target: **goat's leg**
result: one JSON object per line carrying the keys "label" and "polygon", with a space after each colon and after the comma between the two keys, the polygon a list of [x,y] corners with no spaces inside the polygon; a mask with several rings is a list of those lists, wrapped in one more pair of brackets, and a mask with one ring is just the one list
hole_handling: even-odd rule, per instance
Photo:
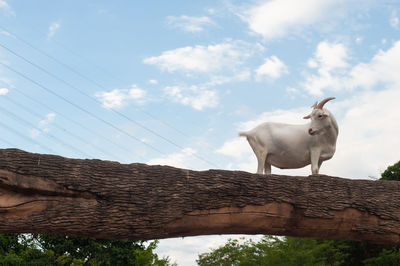
{"label": "goat's leg", "polygon": [[266,161],[265,160],[264,173],[267,175],[271,174],[271,164],[270,164]]}
{"label": "goat's leg", "polygon": [[253,136],[249,136],[248,134],[247,139],[256,156],[258,164],[257,170],[257,174],[263,174],[264,170],[265,163],[267,154],[267,150],[262,147],[256,140]]}
{"label": "goat's leg", "polygon": [[319,172],[319,168],[321,164],[320,163],[320,150],[318,149],[314,149],[312,150],[311,151],[311,171],[313,175],[317,175]]}
{"label": "goat's leg", "polygon": [[264,172],[265,163],[266,159],[266,154],[267,156],[266,152],[261,151],[257,153],[256,154],[256,155],[258,163],[257,174],[263,174]]}

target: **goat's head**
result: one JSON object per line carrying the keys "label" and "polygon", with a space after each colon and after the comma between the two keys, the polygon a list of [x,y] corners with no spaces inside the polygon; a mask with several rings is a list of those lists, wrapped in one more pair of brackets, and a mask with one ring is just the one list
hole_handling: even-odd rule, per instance
{"label": "goat's head", "polygon": [[323,100],[319,103],[317,102],[312,106],[313,110],[310,115],[305,116],[304,119],[311,119],[311,123],[308,132],[311,135],[323,134],[326,130],[327,129],[332,126],[330,119],[330,113],[326,110],[322,108],[325,104],[325,103],[336,98],[330,97]]}

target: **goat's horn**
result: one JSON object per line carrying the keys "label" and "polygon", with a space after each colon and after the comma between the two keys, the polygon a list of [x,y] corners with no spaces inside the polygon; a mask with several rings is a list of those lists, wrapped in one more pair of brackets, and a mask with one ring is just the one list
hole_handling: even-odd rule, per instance
{"label": "goat's horn", "polygon": [[330,101],[331,100],[335,99],[335,97],[329,97],[327,98],[326,98],[323,100],[317,105],[315,109],[322,109],[326,102]]}
{"label": "goat's horn", "polygon": [[316,101],[311,107],[311,108],[316,109],[317,105],[318,105],[318,101]]}

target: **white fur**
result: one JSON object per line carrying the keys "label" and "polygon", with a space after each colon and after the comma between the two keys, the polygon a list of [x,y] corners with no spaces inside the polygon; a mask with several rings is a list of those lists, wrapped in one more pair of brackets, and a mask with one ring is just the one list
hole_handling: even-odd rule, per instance
{"label": "white fur", "polygon": [[338,126],[336,121],[332,114],[326,109],[316,109],[314,104],[314,109],[311,114],[305,117],[306,119],[311,118],[311,122],[303,125],[292,125],[288,124],[267,122],[262,124],[247,132],[240,132],[239,135],[246,137],[257,158],[258,163],[257,174],[271,174],[271,165],[283,169],[300,168],[310,164],[312,174],[318,174],[322,162],[329,159],[334,155],[338,133]]}

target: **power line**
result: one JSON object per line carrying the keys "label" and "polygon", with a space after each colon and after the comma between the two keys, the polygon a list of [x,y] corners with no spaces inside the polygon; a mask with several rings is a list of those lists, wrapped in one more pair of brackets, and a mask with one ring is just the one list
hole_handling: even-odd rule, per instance
{"label": "power line", "polygon": [[0,141],[6,144],[10,147],[15,147],[17,146],[7,140],[1,137],[0,136]]}
{"label": "power line", "polygon": [[[0,46],[4,49],[21,59],[42,71],[43,72],[64,84],[71,88],[100,105],[102,104],[99,100],[93,97],[82,90],[78,88],[61,78],[52,73],[40,66],[29,60],[23,56],[18,54],[9,48],[4,45],[0,43]],[[183,149],[183,147],[168,139],[156,132],[136,121],[116,110],[112,108],[110,110],[119,115],[138,126],[146,130],[152,134],[177,147],[180,149]]]}
{"label": "power line", "polygon": [[27,80],[48,92],[49,93],[53,95],[67,103],[73,106],[77,109],[89,115],[107,125],[111,127],[129,137],[139,142],[157,152],[161,154],[166,155],[165,153],[151,145],[141,140],[129,133],[124,130],[121,129],[109,122],[95,114],[80,106],[74,103],[63,96],[55,92],[39,83],[8,65],[0,61],[1,66],[2,65],[6,68]]}
{"label": "power line", "polygon": [[[67,69],[76,75],[102,89],[107,90],[108,88],[76,70],[72,67],[64,63],[58,59],[42,50],[38,48],[19,36],[5,28],[5,27],[0,25],[0,28],[9,33],[18,40],[38,52]],[[186,137],[190,137],[183,132],[170,124],[158,118],[152,114],[143,109],[136,106],[134,108],[142,112],[148,116],[160,122],[166,126],[172,129],[178,133]],[[78,55],[69,49],[68,49],[62,45],[59,44],[59,46],[73,54],[81,58],[82,57]],[[109,74],[107,70],[106,72],[111,76],[114,76]]]}
{"label": "power line", "polygon": [[[86,97],[90,99],[98,104],[103,104],[99,100],[93,97],[82,90],[78,88],[47,70],[24,57],[24,56],[20,55],[4,45],[0,43],[1,48],[2,47],[14,55],[28,63],[37,68],[48,75],[61,82],[71,88],[77,91]],[[160,138],[181,150],[185,149],[180,145],[174,142],[151,129],[138,122],[134,120],[122,113],[112,108],[110,110],[122,117],[154,135]],[[206,163],[218,168],[217,165],[207,160],[200,156],[195,154],[190,154],[194,157]],[[165,154],[153,146],[135,137],[134,138],[154,150],[156,150],[162,154]],[[27,77],[15,70],[11,70],[14,72],[22,76]],[[66,100],[65,98],[49,90],[54,94],[63,99]],[[79,106],[68,101],[69,102],[80,109],[82,110],[84,109]],[[43,86],[34,81],[36,85],[43,87]],[[11,67],[1,63],[10,69]],[[28,79],[32,82],[34,80]]]}
{"label": "power line", "polygon": [[[55,123],[52,125],[67,134],[80,141],[103,153],[104,154],[109,156],[112,158],[115,156],[113,155],[101,148],[95,145],[94,145],[78,135],[62,127]],[[4,97],[4,98],[20,108],[33,115],[40,119],[41,117],[42,116],[33,110],[15,101],[9,97]]]}
{"label": "power line", "polygon": [[[39,131],[40,133],[41,129],[29,122],[17,115],[1,107],[0,106],[0,110],[4,113],[13,118],[14,120],[19,121],[19,123],[27,125],[28,128],[33,128]],[[47,132],[45,135],[54,140],[57,142],[61,143],[64,146],[74,151],[83,155],[88,158],[92,157],[85,152],[69,144],[58,138]]]}
{"label": "power line", "polygon": [[102,135],[101,135],[96,131],[82,124],[55,110],[50,107],[42,102],[34,98],[15,87],[14,86],[13,90],[19,93],[31,101],[39,105],[61,117],[76,125],[97,137],[101,138],[107,141],[111,144],[126,152],[131,153],[132,151],[121,145]]}
{"label": "power line", "polygon": [[23,139],[24,139],[29,142],[30,142],[35,145],[39,145],[38,146],[43,148],[48,151],[48,152],[52,154],[56,154],[56,152],[52,149],[48,147],[47,146],[40,143],[22,134],[16,130],[3,123],[0,120],[0,126],[1,126],[7,130],[18,136]]}

